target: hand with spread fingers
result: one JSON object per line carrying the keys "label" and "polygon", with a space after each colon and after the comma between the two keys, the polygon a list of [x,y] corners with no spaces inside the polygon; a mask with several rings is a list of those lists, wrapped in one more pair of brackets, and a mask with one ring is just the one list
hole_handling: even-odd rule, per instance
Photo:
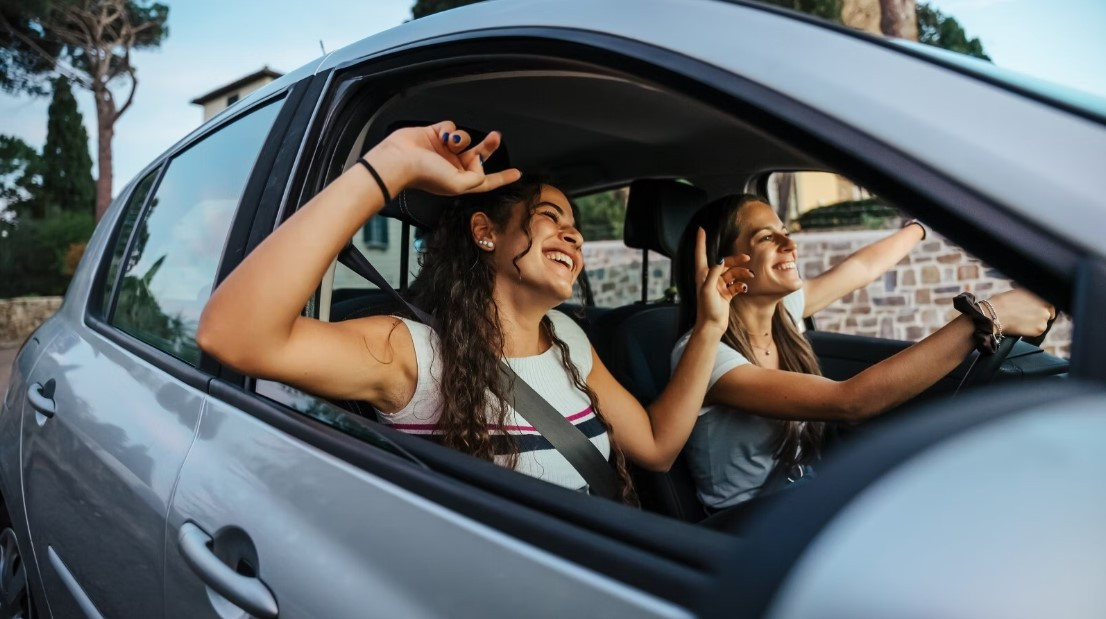
{"label": "hand with spread fingers", "polygon": [[522,173],[513,168],[490,174],[484,174],[483,164],[500,145],[502,136],[497,132],[490,132],[479,144],[472,145],[469,133],[458,129],[452,121],[443,121],[430,126],[404,128],[395,131],[365,155],[365,160],[378,169],[382,167],[389,169],[384,173],[387,183],[399,185],[388,189],[394,194],[405,188],[419,189],[438,195],[457,195],[466,193],[485,192],[518,180]]}
{"label": "hand with spread fingers", "polygon": [[749,262],[750,258],[746,253],[723,257],[715,265],[709,265],[706,247],[706,234],[701,228],[697,231],[696,244],[696,270],[698,281],[701,282],[698,294],[697,321],[701,327],[724,332],[729,325],[730,302],[734,297],[747,291],[749,286],[744,282],[754,276],[749,269],[739,266]]}

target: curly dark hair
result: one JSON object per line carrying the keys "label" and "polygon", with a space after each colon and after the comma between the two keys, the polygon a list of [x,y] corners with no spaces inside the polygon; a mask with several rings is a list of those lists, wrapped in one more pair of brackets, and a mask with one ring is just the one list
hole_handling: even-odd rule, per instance
{"label": "curly dark hair", "polygon": [[[530,226],[543,186],[549,184],[543,177],[529,175],[494,191],[461,196],[445,209],[438,223],[424,239],[424,250],[420,257],[421,272],[409,291],[414,303],[435,317],[442,365],[440,390],[445,396],[438,427],[444,445],[488,461],[494,461],[495,456],[506,456],[506,466],[515,468],[520,453],[513,438],[505,433],[507,447],[496,450],[488,425],[507,426],[509,386],[501,378],[499,363],[504,354],[504,344],[498,308],[493,297],[495,269],[489,254],[477,248],[471,235],[470,221],[473,214],[483,211],[497,229],[506,230],[517,207],[525,208],[519,224],[529,242],[525,250],[513,259],[515,265],[532,247]],[[544,333],[558,349],[563,366],[575,386],[588,397],[593,411],[606,427],[611,440],[614,463],[621,484],[623,501],[634,505],[636,501],[625,458],[609,425],[601,413],[595,393],[589,388],[570,358],[567,344],[557,336],[552,322],[547,315],[540,323]]]}

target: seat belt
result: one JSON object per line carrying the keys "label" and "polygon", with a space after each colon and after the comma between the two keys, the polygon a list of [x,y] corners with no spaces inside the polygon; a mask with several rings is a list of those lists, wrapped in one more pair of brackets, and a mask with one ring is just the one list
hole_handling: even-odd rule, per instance
{"label": "seat belt", "polygon": [[[512,408],[538,431],[580,474],[588,485],[588,493],[613,500],[618,500],[618,483],[610,465],[595,445],[574,425],[570,422],[513,371],[505,361],[500,360],[500,374],[506,385]],[[338,261],[382,290],[386,291],[419,321],[436,330],[432,316],[409,302],[392,287],[362,253],[351,242],[338,254]]]}

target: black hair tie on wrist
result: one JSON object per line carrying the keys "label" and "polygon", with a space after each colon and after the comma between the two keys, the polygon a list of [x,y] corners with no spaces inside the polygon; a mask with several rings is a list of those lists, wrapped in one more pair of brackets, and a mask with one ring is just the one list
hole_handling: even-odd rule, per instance
{"label": "black hair tie on wrist", "polygon": [[976,349],[982,354],[990,355],[995,353],[999,342],[995,334],[994,321],[978,307],[975,296],[966,292],[956,296],[953,301],[953,307],[970,318],[974,326],[973,339],[976,344]]}
{"label": "black hair tie on wrist", "polygon": [[370,163],[365,158],[359,158],[358,163],[362,164],[370,173],[378,185],[382,193],[385,204],[391,202],[392,198],[390,193],[380,175]]}

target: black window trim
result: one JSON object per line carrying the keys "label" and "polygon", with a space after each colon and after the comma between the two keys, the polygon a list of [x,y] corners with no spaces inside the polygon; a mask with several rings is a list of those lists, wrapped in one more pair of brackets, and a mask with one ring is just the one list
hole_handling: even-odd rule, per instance
{"label": "black window trim", "polygon": [[[141,203],[137,205],[136,224],[149,197],[164,171],[159,161],[158,166],[148,166],[144,173],[137,176],[117,198],[120,212],[117,220],[113,223],[93,276],[93,282],[86,299],[85,314],[100,318],[104,297],[106,281],[115,247],[119,240],[126,217],[127,211],[131,206],[130,201],[144,180],[152,174],[154,178]],[[119,277],[112,284],[112,297],[109,301],[109,305],[103,313],[105,317],[110,315],[113,309]],[[127,254],[125,245],[118,270],[122,270]],[[126,245],[130,245],[130,236],[128,236]]]}

